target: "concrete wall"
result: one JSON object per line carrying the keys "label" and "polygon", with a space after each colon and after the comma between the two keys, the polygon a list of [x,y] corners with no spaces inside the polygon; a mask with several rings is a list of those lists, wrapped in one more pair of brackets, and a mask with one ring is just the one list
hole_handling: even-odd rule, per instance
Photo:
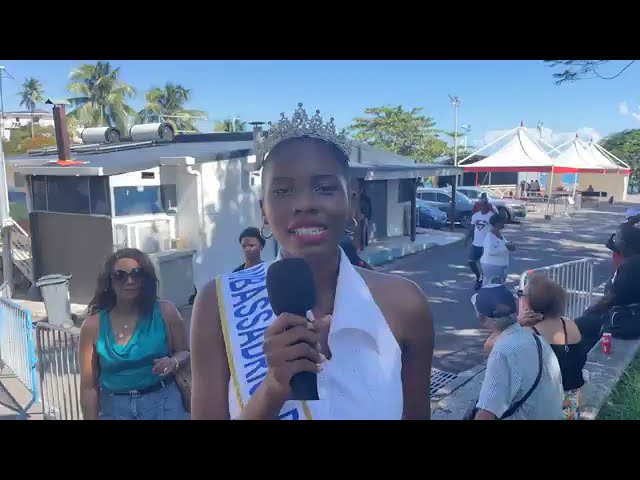
{"label": "concrete wall", "polygon": [[579,175],[578,186],[578,190],[586,190],[591,184],[596,191],[607,191],[607,197],[614,196],[616,201],[625,201],[627,196],[627,192],[629,177],[628,175],[616,174],[582,173]]}
{"label": "concrete wall", "polygon": [[30,219],[32,234],[32,248],[34,268],[34,275],[36,279],[49,274],[71,274],[70,295],[72,303],[86,304],[92,299],[97,283],[97,277],[103,266],[104,262],[113,251],[111,218],[107,217],[43,212],[30,213]]}
{"label": "concrete wall", "polygon": [[[199,249],[194,258],[194,283],[198,289],[218,274],[230,272],[244,261],[237,237],[243,229],[249,226],[261,227],[262,223],[259,205],[259,187],[251,186],[248,160],[245,158],[204,163],[199,166],[202,176],[204,204],[204,248]],[[192,214],[187,214],[183,217],[181,212],[183,209],[181,193],[186,191],[179,184],[178,191],[179,199],[179,237],[187,239],[188,245],[193,245],[193,226],[197,220]],[[262,258],[267,261],[275,258],[275,248],[272,240],[268,240]],[[188,212],[195,211],[196,201],[193,197],[183,193]],[[183,178],[181,172],[177,178]],[[187,219],[185,224],[183,218]]]}
{"label": "concrete wall", "polygon": [[398,203],[398,197],[400,180],[391,180],[387,182],[387,236],[391,237],[404,235],[404,212],[405,206],[410,206],[411,202]]}

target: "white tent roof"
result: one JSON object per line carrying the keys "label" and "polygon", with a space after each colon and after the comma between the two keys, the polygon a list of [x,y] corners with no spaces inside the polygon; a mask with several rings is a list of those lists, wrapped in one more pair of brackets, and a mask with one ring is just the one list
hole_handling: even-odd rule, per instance
{"label": "white tent roof", "polygon": [[[495,153],[477,162],[467,165],[461,165],[465,171],[475,172],[504,171],[512,171],[546,172],[551,170],[553,163],[551,158],[535,141],[531,139],[523,126],[519,126],[514,132],[513,138],[505,145]],[[462,163],[483,149],[467,157],[460,162]]]}
{"label": "white tent roof", "polygon": [[555,166],[560,167],[573,168],[585,172],[591,171],[594,172],[603,172],[610,171],[615,172],[626,169],[625,167],[616,163],[612,158],[604,154],[596,144],[592,143],[586,143],[577,137],[564,147],[561,147],[561,153],[553,159]]}

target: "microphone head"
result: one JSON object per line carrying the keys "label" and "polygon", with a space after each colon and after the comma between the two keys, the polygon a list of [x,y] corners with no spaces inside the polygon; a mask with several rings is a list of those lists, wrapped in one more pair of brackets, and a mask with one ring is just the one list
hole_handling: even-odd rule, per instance
{"label": "microphone head", "polygon": [[313,308],[316,302],[315,295],[315,283],[311,269],[306,261],[301,258],[286,258],[273,263],[267,271],[266,283],[269,300],[273,311],[277,316],[284,312],[304,317],[307,311]]}

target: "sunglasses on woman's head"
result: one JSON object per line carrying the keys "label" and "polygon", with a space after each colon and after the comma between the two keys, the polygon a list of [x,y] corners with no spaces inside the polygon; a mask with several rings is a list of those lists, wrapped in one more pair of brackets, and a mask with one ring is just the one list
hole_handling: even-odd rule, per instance
{"label": "sunglasses on woman's head", "polygon": [[123,284],[127,282],[130,277],[133,282],[140,282],[145,278],[145,274],[141,267],[136,268],[128,272],[121,270],[116,270],[111,273],[111,278],[114,283]]}

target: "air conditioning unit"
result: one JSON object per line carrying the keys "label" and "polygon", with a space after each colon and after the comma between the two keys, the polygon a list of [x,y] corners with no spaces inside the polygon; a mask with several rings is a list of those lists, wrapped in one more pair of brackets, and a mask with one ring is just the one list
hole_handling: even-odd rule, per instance
{"label": "air conditioning unit", "polygon": [[139,222],[128,224],[119,224],[115,225],[115,238],[114,244],[116,249],[127,248],[135,248],[147,253],[153,253],[170,250],[172,245],[171,225],[169,220],[156,220],[152,221]]}

